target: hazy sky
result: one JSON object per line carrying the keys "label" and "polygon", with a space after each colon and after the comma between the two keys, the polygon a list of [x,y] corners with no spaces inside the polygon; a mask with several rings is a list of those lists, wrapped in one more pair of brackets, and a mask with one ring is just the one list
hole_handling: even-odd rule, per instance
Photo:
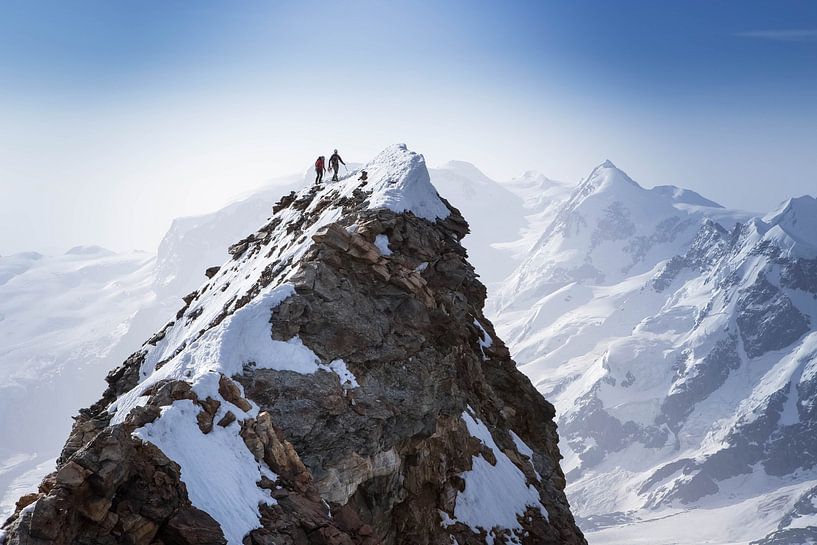
{"label": "hazy sky", "polygon": [[673,184],[689,187],[727,206],[767,211],[788,196],[817,192],[817,1],[683,1],[413,1],[273,2],[3,0],[0,4],[0,255],[26,250],[61,251],[74,244],[100,244],[116,250],[154,249],[173,217],[211,211],[231,198],[276,176],[305,170],[317,156],[338,147],[346,160],[364,162],[390,143],[405,142],[435,164],[456,158],[474,163],[495,179],[504,180],[532,168],[558,179],[576,181],[607,157],[644,185]]}

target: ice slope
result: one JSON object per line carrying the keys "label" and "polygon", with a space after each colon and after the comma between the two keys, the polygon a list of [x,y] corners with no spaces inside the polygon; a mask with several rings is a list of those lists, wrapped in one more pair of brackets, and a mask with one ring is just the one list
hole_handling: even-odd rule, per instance
{"label": "ice slope", "polygon": [[[590,543],[747,543],[777,531],[768,543],[802,543],[817,530],[808,524],[817,457],[813,413],[817,359],[817,262],[814,197],[794,198],[764,218],[724,209],[691,192],[663,187],[645,190],[607,161],[595,169],[560,209],[527,260],[517,268],[493,300],[495,325],[523,370],[557,408],[570,503],[583,520]],[[718,519],[720,527],[707,526]]]}

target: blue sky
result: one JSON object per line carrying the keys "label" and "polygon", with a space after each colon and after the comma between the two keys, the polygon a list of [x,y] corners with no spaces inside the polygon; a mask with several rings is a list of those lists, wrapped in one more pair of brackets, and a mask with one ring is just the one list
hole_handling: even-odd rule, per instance
{"label": "blue sky", "polygon": [[530,168],[573,183],[607,157],[645,186],[669,183],[688,187],[728,206],[764,211],[789,196],[817,192],[817,2],[684,1],[391,2],[368,0],[336,2],[4,1],[0,10],[0,255],[23,250],[59,251],[78,243],[99,243],[115,249],[154,248],[173,217],[207,211],[277,175],[303,171],[319,155],[337,146],[348,160],[365,161],[386,145],[403,140],[434,164],[456,158],[474,163],[495,179],[506,180]]}

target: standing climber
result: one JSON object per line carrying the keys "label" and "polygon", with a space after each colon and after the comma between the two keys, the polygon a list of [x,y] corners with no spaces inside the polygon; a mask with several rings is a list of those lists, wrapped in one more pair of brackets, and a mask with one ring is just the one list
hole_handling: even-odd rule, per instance
{"label": "standing climber", "polygon": [[325,169],[325,160],[324,156],[319,156],[316,161],[315,164],[316,177],[315,184],[321,183]]}
{"label": "standing climber", "polygon": [[332,181],[338,181],[338,177],[339,163],[343,164],[345,167],[345,163],[339,155],[337,149],[335,149],[329,160],[329,165],[333,172],[333,176]]}

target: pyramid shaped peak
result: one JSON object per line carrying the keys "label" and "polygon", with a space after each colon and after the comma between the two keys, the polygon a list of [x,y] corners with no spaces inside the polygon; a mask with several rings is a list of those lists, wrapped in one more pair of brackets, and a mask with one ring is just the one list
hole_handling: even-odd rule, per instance
{"label": "pyramid shaped peak", "polygon": [[808,195],[787,199],[778,209],[763,218],[763,222],[772,226],[777,226],[794,239],[813,247],[817,247],[817,198]]}
{"label": "pyramid shaped peak", "polygon": [[592,170],[589,176],[579,185],[582,193],[611,190],[617,187],[621,187],[643,189],[638,183],[633,180],[623,171],[617,167],[608,159],[607,159]]}

